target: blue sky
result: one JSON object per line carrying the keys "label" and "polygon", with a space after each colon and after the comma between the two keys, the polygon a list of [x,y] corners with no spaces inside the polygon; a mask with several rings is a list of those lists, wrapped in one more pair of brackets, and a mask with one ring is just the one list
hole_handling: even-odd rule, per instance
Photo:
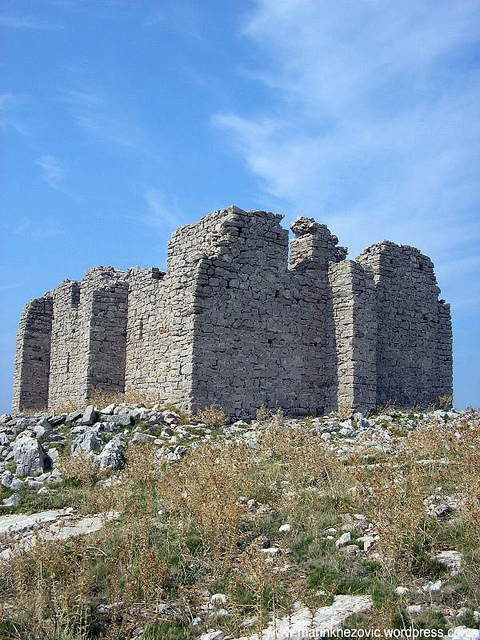
{"label": "blue sky", "polygon": [[15,333],[20,312],[26,301],[56,286],[63,278],[79,279],[87,268],[98,264],[119,266],[165,266],[166,243],[173,229],[211,211],[234,203],[246,209],[263,208],[285,214],[285,224],[304,214],[327,224],[354,257],[366,246],[385,238],[416,246],[433,258],[443,297],[452,304],[456,406],[480,405],[480,180],[480,0],[217,0],[3,0],[0,6],[3,80],[0,101],[2,147],[0,296],[2,312],[0,339],[0,412],[10,407]]}

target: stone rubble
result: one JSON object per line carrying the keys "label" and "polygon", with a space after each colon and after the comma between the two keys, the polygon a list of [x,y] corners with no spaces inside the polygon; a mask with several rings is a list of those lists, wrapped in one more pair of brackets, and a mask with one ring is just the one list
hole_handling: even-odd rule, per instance
{"label": "stone rubble", "polygon": [[34,475],[38,475],[44,472],[47,468],[48,457],[43,448],[35,437],[33,437],[24,432],[17,437],[13,446],[13,459],[16,465],[16,476],[21,477]]}
{"label": "stone rubble", "polygon": [[[8,558],[11,551],[7,538],[28,548],[34,541],[36,531],[51,539],[86,534],[99,529],[104,521],[98,514],[81,518],[70,509],[45,511],[29,516],[11,512],[21,504],[22,497],[27,491],[50,492],[62,478],[59,468],[59,454],[85,455],[98,462],[100,470],[114,474],[101,481],[107,485],[118,480],[114,472],[122,468],[125,448],[131,443],[146,443],[155,449],[158,459],[174,464],[190,450],[219,438],[228,440],[239,439],[252,449],[256,449],[258,435],[267,425],[253,421],[242,420],[213,429],[195,420],[186,421],[180,412],[155,406],[150,408],[134,403],[123,403],[55,415],[41,411],[33,416],[3,414],[0,418],[0,487],[8,496],[1,501],[6,515],[0,515],[0,558]],[[424,420],[441,429],[453,431],[465,414],[456,410],[427,412],[399,412],[392,409],[392,413],[373,416],[355,414],[341,421],[333,415],[305,419],[303,423],[320,438],[326,432],[332,437],[325,445],[333,454],[343,458],[367,447],[381,455],[401,451],[403,444]],[[344,524],[325,529],[322,536],[345,553],[375,559],[375,544],[379,536],[374,525],[361,513],[345,514]],[[318,628],[333,622],[342,624],[351,608],[369,606],[369,601],[338,595],[333,605],[320,609],[314,617]],[[456,496],[448,496],[440,486],[425,502],[426,512],[440,519],[449,517],[463,506]],[[278,527],[278,540],[259,540],[259,548],[269,559],[275,557],[288,558],[289,551],[278,544],[283,536],[291,531],[292,525],[285,523]],[[453,548],[436,553],[432,558],[445,566],[446,571],[453,575],[461,570],[462,555]],[[225,594],[209,595],[211,612],[220,618],[228,613],[228,603]],[[432,597],[441,592],[444,580],[419,585],[419,593]],[[268,513],[269,506],[247,497],[241,499],[250,513]],[[305,609],[299,609],[292,619],[299,633],[304,628],[307,614]],[[296,429],[303,420],[283,418],[283,429]],[[409,603],[406,608],[414,616],[422,611],[422,604]],[[472,425],[480,425],[480,412],[469,412],[468,419]],[[408,599],[412,596],[408,589],[398,587],[397,596]],[[273,626],[264,632],[263,638],[275,637]],[[477,638],[473,635],[461,636],[459,630],[455,637]],[[374,468],[378,463],[369,464],[367,460],[365,466]],[[211,629],[210,634],[224,633]],[[242,638],[255,639],[255,635]]]}
{"label": "stone rubble", "polygon": [[[38,489],[61,480],[61,475],[57,466],[61,451],[80,456],[90,456],[99,463],[101,470],[118,470],[123,465],[123,451],[129,443],[145,443],[154,446],[159,457],[171,462],[177,461],[191,449],[211,440],[214,431],[199,421],[181,425],[180,413],[167,409],[162,411],[158,405],[150,409],[135,403],[112,404],[104,408],[90,406],[86,409],[58,415],[42,411],[32,416],[3,414],[0,418],[0,484],[13,493],[21,493],[25,486]],[[415,430],[424,419],[441,429],[449,429],[463,414],[455,410],[435,412],[397,412],[395,419],[395,433],[392,437],[392,417],[386,414],[368,417],[358,413],[340,422],[333,415],[308,419],[309,429],[320,437],[327,433],[331,438],[326,444],[332,453],[342,458],[368,447],[382,454],[393,454],[400,450],[403,439]],[[258,435],[263,426],[255,420],[247,421],[238,420],[232,424],[226,424],[220,428],[220,436],[229,439],[240,439],[251,449],[256,449]],[[436,493],[425,500],[426,513],[442,518],[456,511],[461,505],[457,497],[445,495],[440,486]],[[362,535],[357,539],[368,549],[375,543],[375,532],[368,531],[360,520],[355,526]],[[295,429],[303,420],[284,418],[283,423],[284,428]],[[248,510],[255,511],[259,506],[254,500],[247,504]],[[437,464],[442,461],[419,460],[420,464]],[[348,543],[348,536],[344,532],[341,545]],[[477,412],[468,418],[478,421],[479,417]],[[368,463],[364,466],[374,468],[376,463]],[[336,530],[325,534],[335,536]],[[348,435],[343,435],[342,430],[348,431]],[[403,430],[403,436],[395,435]],[[289,525],[285,524],[285,533]]]}
{"label": "stone rubble", "polygon": [[[309,637],[309,632],[313,632],[317,638],[331,629],[342,629],[349,617],[356,613],[367,611],[374,605],[370,596],[336,595],[332,604],[318,609],[313,616],[311,611],[300,603],[297,603],[296,610],[292,615],[271,621],[266,629],[262,631],[261,640],[275,640],[279,638],[298,638]],[[236,640],[260,640],[259,633],[247,636],[243,636]]]}
{"label": "stone rubble", "polygon": [[32,548],[37,539],[52,540],[66,539],[73,536],[87,535],[99,530],[104,525],[105,521],[117,518],[118,514],[113,513],[80,517],[74,513],[74,509],[68,509],[50,510],[29,515],[22,514],[0,515],[0,559],[7,560],[18,548],[27,549]]}
{"label": "stone rubble", "polygon": [[462,557],[461,553],[455,550],[446,550],[441,552],[434,556],[434,559],[441,564],[445,565],[450,571],[452,575],[454,575],[460,572],[462,564]]}

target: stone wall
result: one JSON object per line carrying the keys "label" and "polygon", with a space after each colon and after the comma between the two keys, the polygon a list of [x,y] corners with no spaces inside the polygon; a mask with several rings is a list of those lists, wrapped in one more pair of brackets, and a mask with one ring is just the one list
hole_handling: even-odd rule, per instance
{"label": "stone wall", "polygon": [[22,409],[37,410],[47,407],[48,403],[48,397],[52,320],[52,299],[50,295],[32,300],[26,306],[21,315],[17,334],[15,360],[14,379],[13,410],[17,412]]}
{"label": "stone wall", "polygon": [[56,408],[64,406],[83,404],[95,390],[103,390],[107,392],[124,392],[125,372],[128,285],[125,272],[108,267],[97,267],[87,271],[81,282],[65,281],[53,291],[53,315],[51,347],[49,406]]}
{"label": "stone wall", "polygon": [[289,245],[288,232],[280,226],[282,216],[266,211],[249,211],[233,207],[215,212],[174,232],[168,246],[167,270],[132,268],[128,273],[108,267],[91,268],[80,282],[66,281],[45,297],[29,303],[20,318],[14,384],[14,409],[50,406],[81,404],[98,389],[110,392],[136,392],[161,402],[172,402],[189,412],[215,402],[233,416],[251,416],[261,404],[296,414],[329,412],[345,405],[364,410],[391,401],[407,406],[433,403],[441,395],[452,395],[451,328],[449,306],[439,300],[432,262],[415,249],[387,242],[371,246],[356,261],[346,260],[347,251],[326,227],[309,218],[300,218],[291,226],[295,237]]}
{"label": "stone wall", "polygon": [[439,292],[431,260],[416,248],[384,241],[366,249],[357,259],[363,265],[371,269],[374,277],[378,327],[377,354],[377,404],[395,403],[401,406],[424,406],[437,400],[439,396],[452,394],[451,326],[449,305],[437,299]]}
{"label": "stone wall", "polygon": [[86,330],[89,336],[86,388],[86,398],[90,397],[97,389],[109,393],[122,393],[125,389],[126,355],[127,321],[128,297],[129,286],[125,273],[111,268],[102,268],[88,271],[82,283],[82,293],[85,298],[85,310],[84,321],[87,325]]}
{"label": "stone wall", "polygon": [[170,373],[169,360],[169,317],[166,301],[164,281],[164,273],[157,268],[145,269],[135,267],[128,270],[128,312],[126,356],[125,388],[126,392],[141,390],[147,397],[154,397],[164,402],[168,399],[168,391],[167,387]]}
{"label": "stone wall", "polygon": [[[298,287],[293,287],[287,272],[288,248],[288,232],[279,225],[281,217],[268,212],[256,211],[248,213],[236,209],[217,213],[218,226],[209,246],[196,267],[195,314],[193,347],[192,394],[195,409],[215,401],[233,415],[250,414],[262,404],[272,407],[303,408],[300,385],[302,354],[295,350],[299,332],[308,330],[307,317],[303,325],[292,321],[295,317],[292,308],[303,304]],[[304,363],[304,372],[308,370],[308,363]]]}
{"label": "stone wall", "polygon": [[48,403],[49,407],[56,408],[70,403],[75,404],[81,402],[86,392],[84,381],[86,377],[86,371],[84,362],[88,347],[88,336],[85,332],[79,311],[80,307],[80,286],[78,282],[72,281],[64,281],[53,292],[53,313],[51,350],[49,397]]}

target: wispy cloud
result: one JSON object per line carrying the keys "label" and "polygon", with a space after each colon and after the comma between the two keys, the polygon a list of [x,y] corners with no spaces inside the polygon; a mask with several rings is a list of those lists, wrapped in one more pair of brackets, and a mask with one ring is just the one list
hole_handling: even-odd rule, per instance
{"label": "wispy cloud", "polygon": [[43,169],[43,180],[51,187],[59,190],[60,184],[65,176],[65,170],[53,156],[49,155],[44,155],[36,162]]}
{"label": "wispy cloud", "polygon": [[257,178],[262,191],[295,214],[306,213],[328,223],[342,239],[351,243],[353,254],[383,237],[416,245],[442,259],[453,251],[463,251],[469,256],[478,253],[480,184],[476,174],[480,159],[480,120],[477,113],[480,100],[480,78],[474,50],[480,31],[480,0],[463,3],[438,2],[434,0],[374,1],[339,0],[333,4],[314,0],[256,0],[254,10],[242,31],[256,49],[259,66],[249,70],[253,82],[260,82],[270,90],[269,101],[252,116],[236,112],[215,114],[212,125],[228,136],[234,149]]}
{"label": "wispy cloud", "polygon": [[41,19],[31,16],[0,15],[0,26],[16,29],[29,29],[33,30],[50,29],[54,29],[59,28],[59,25],[48,20]]}
{"label": "wispy cloud", "polygon": [[156,188],[150,187],[145,188],[143,196],[146,204],[146,210],[139,215],[139,221],[144,225],[159,232],[170,231],[183,224],[184,224],[183,217],[179,204],[176,198],[168,195]]}
{"label": "wispy cloud", "polygon": [[13,233],[16,235],[28,238],[35,242],[39,242],[63,235],[65,231],[54,218],[49,218],[42,220],[34,220],[29,217],[23,217],[13,229]]}
{"label": "wispy cloud", "polygon": [[0,283],[0,291],[7,291],[17,289],[25,286],[25,282],[23,281],[19,281],[17,282],[11,282],[3,284],[4,283]]}
{"label": "wispy cloud", "polygon": [[72,89],[65,89],[61,91],[59,99],[69,105],[74,119],[79,128],[92,138],[100,142],[107,143],[117,146],[136,150],[145,153],[151,154],[151,145],[146,134],[138,123],[135,116],[127,105],[120,100],[114,101],[104,96],[102,92],[88,88],[83,87]]}
{"label": "wispy cloud", "polygon": [[167,0],[161,3],[161,8],[153,11],[149,14],[145,22],[145,27],[151,27],[160,26],[169,30],[182,34],[186,34],[200,40],[204,40],[204,30],[203,15],[197,3],[187,0]]}
{"label": "wispy cloud", "polygon": [[20,98],[9,91],[4,93],[0,94],[0,128],[4,130],[11,128],[22,136],[26,136],[26,128],[24,124],[19,121],[17,111],[18,113]]}
{"label": "wispy cloud", "polygon": [[167,19],[165,12],[161,10],[156,10],[148,16],[145,22],[145,26],[148,27],[164,24]]}

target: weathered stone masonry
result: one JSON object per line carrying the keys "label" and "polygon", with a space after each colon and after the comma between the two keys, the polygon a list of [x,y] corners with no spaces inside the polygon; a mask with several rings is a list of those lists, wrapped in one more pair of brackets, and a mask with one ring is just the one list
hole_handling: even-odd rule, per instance
{"label": "weathered stone masonry", "polygon": [[233,207],[213,213],[174,232],[168,246],[167,270],[132,268],[127,272],[107,267],[91,268],[80,282],[63,281],[54,291],[29,303],[21,315],[17,339],[13,399],[14,411],[83,403],[98,389],[111,393],[137,391],[161,402],[171,401],[189,412],[216,402],[233,416],[251,416],[260,405],[282,408],[290,413],[323,413],[345,405],[363,410],[392,401],[404,406],[427,405],[452,394],[452,337],[449,305],[439,300],[432,262],[415,248],[384,241],[368,248],[354,261],[345,259],[347,252],[325,226],[307,218],[299,218],[292,226],[294,237],[289,246],[288,231],[280,227],[281,216],[265,211],[246,211]]}

